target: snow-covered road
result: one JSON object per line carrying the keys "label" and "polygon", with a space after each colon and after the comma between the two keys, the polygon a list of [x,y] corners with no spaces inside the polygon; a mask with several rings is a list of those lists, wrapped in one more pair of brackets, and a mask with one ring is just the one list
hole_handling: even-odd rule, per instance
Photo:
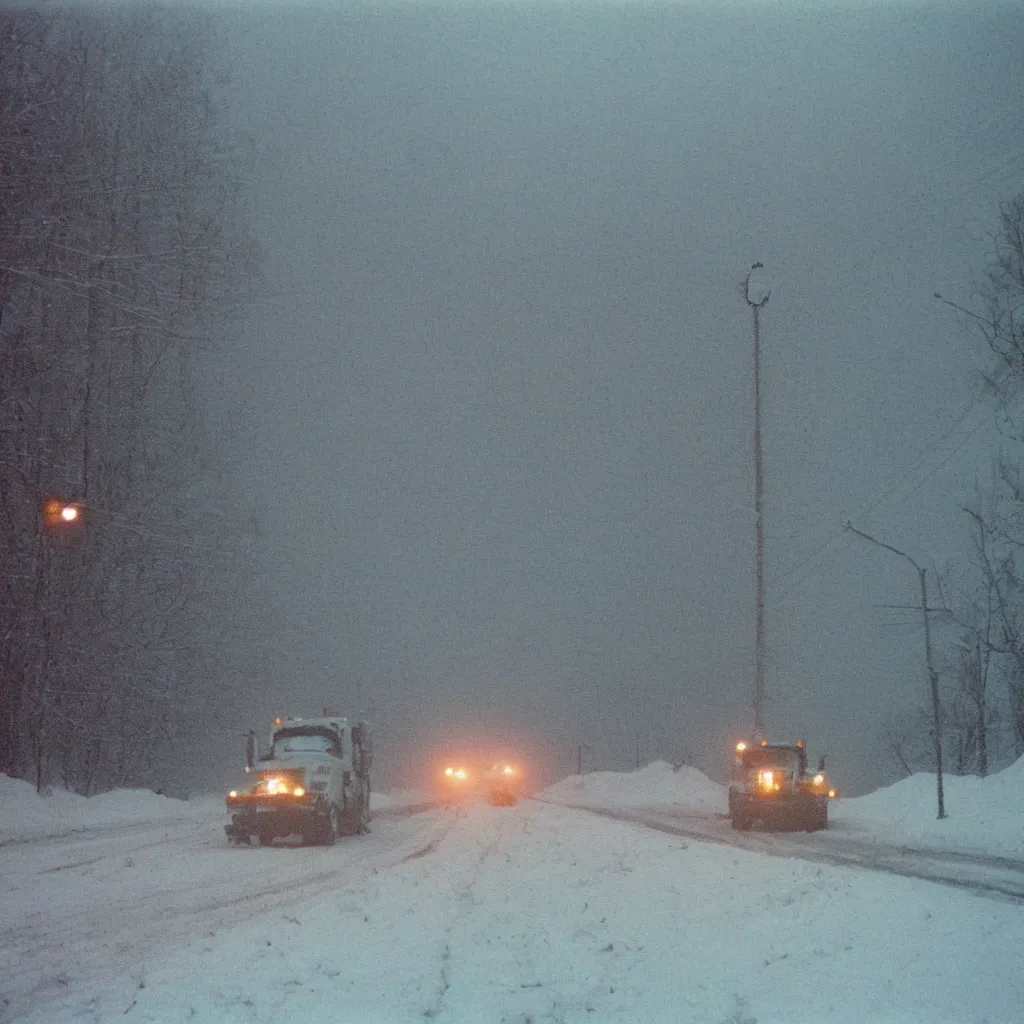
{"label": "snow-covered road", "polygon": [[1019,961],[1024,907],[925,882],[700,841],[566,807],[525,800],[512,809],[478,805],[377,816],[372,834],[325,848],[231,848],[223,840],[223,810],[213,801],[168,818],[36,836],[0,844],[2,1021],[47,1024],[75,1021],[254,1023],[443,1021],[463,1024],[630,1021],[717,1024],[880,1021],[1020,1022],[1024,997]]}
{"label": "snow-covered road", "polygon": [[328,848],[274,848],[261,852],[273,861],[253,859],[257,851],[238,851],[226,845],[221,807],[213,804],[200,821],[173,819],[157,823],[91,828],[0,845],[0,881],[4,894],[0,941],[4,1010],[9,1019],[84,980],[115,979],[129,965],[167,954],[202,935],[333,893],[339,886],[384,870],[431,847],[449,826],[437,817],[409,816],[379,818],[373,834],[359,842]]}
{"label": "snow-covered road", "polygon": [[942,849],[928,849],[861,837],[841,823],[834,823],[829,830],[809,834],[798,831],[734,831],[726,815],[706,811],[609,808],[580,806],[596,814],[633,823],[682,837],[721,844],[778,857],[793,858],[838,866],[855,867],[929,881],[961,888],[983,895],[1024,904],[1024,858]]}

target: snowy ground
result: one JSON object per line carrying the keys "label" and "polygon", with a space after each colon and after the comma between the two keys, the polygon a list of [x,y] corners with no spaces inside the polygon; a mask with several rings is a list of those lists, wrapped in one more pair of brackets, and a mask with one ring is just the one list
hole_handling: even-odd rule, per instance
{"label": "snowy ground", "polygon": [[[863,867],[836,867],[829,861],[847,848],[908,849],[983,872],[997,862],[1024,880],[1024,766],[1024,761],[988,780],[947,779],[948,820],[935,822],[934,779],[919,776],[865,797],[833,804],[833,828],[821,835],[732,834],[723,818],[724,791],[697,772],[658,764],[628,775],[597,774],[567,780],[511,809],[477,804],[407,813],[415,797],[379,798],[373,833],[326,848],[233,849],[224,842],[221,799],[180,802],[141,792],[120,792],[87,800],[62,794],[40,799],[28,785],[0,777],[0,1020],[32,1022],[244,1022],[254,1024],[435,1021],[461,1024],[630,1021],[717,1024],[1024,1021],[1024,900],[970,881],[962,888]],[[561,805],[582,803],[603,813]]]}
{"label": "snowy ground", "polygon": [[[944,776],[945,819],[938,820],[936,776],[922,773],[862,797],[832,801],[830,805],[830,833],[858,836],[880,843],[1024,858],[1024,759],[990,778]],[[597,808],[670,809],[718,814],[726,812],[726,790],[694,769],[685,766],[676,771],[664,762],[657,762],[636,773],[625,774],[605,772],[569,778],[549,788],[542,796],[556,802]]]}

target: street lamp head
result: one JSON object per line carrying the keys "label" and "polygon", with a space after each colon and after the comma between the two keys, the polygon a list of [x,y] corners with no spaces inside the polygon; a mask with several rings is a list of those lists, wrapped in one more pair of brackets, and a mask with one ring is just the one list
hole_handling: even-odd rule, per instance
{"label": "street lamp head", "polygon": [[44,500],[41,506],[42,521],[45,528],[59,530],[74,526],[80,522],[82,517],[82,511],[81,506],[73,502],[65,502],[52,497]]}
{"label": "street lamp head", "polygon": [[761,309],[767,304],[771,291],[771,282],[762,263],[758,261],[753,264],[747,276],[745,284],[745,297],[749,305],[756,309]]}

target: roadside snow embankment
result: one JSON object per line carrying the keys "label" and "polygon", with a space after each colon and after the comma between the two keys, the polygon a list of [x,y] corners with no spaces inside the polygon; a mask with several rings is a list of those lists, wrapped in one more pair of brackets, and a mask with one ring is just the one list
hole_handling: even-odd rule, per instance
{"label": "roadside snow embankment", "polygon": [[38,795],[34,786],[27,782],[0,774],[0,843],[39,838],[86,829],[102,829],[135,824],[202,818],[223,810],[223,801],[213,797],[203,797],[187,801],[170,798],[148,790],[124,789],[88,797],[57,789],[45,796]]}
{"label": "roadside snow embankment", "polygon": [[[143,789],[124,789],[87,797],[56,788],[41,797],[30,783],[0,774],[0,844],[55,836],[83,830],[108,829],[139,824],[161,824],[166,822],[215,818],[226,814],[223,795],[199,795],[186,800],[175,799]],[[380,793],[371,793],[371,806],[374,811],[394,811],[408,805],[402,795],[396,798]]]}
{"label": "roadside snow embankment", "polygon": [[695,768],[685,765],[676,770],[668,762],[656,761],[633,773],[601,772],[572,776],[544,790],[539,797],[560,804],[609,808],[673,807],[694,810],[727,813],[727,788],[709,779]]}
{"label": "roadside snow embankment", "polygon": [[[861,797],[835,800],[830,807],[830,829],[888,845],[1016,857],[1024,855],[1024,757],[1002,771],[986,778],[944,775],[945,819],[937,820],[936,775],[922,772]],[[677,769],[660,760],[638,771],[629,773],[599,772],[567,778],[538,794],[539,798],[564,805],[606,809],[642,809],[727,814],[727,789],[688,765]]]}
{"label": "roadside snow embankment", "polygon": [[838,827],[870,834],[889,843],[925,849],[938,848],[1013,857],[1024,855],[1024,757],[1000,772],[988,777],[943,775],[945,819],[937,819],[937,787],[935,774],[920,773],[861,797],[836,801],[831,810],[833,820]]}

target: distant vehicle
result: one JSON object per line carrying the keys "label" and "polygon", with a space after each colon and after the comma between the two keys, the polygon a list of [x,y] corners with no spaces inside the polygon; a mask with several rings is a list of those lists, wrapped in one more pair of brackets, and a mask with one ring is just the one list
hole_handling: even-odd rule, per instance
{"label": "distant vehicle", "polygon": [[353,722],[334,714],[310,718],[277,718],[271,731],[269,751],[260,758],[254,736],[250,734],[246,771],[256,775],[256,782],[247,792],[231,791],[225,800],[232,819],[224,828],[229,840],[236,844],[271,843],[275,838],[298,835],[308,844],[331,845],[338,836],[369,832],[370,816],[370,771],[373,759],[371,730],[367,722]]}
{"label": "distant vehicle", "polygon": [[746,830],[756,821],[769,828],[801,828],[809,832],[827,828],[829,796],[834,796],[824,772],[824,759],[814,774],[808,774],[805,746],[802,740],[792,744],[773,744],[763,740],[759,743],[738,742],[736,746],[733,773],[728,795],[729,815],[733,829]]}
{"label": "distant vehicle", "polygon": [[521,792],[522,778],[522,771],[512,764],[505,762],[498,762],[484,773],[484,779],[490,804],[497,806],[513,806],[517,804]]}
{"label": "distant vehicle", "polygon": [[476,793],[479,785],[479,772],[474,766],[460,761],[456,761],[445,765],[438,780],[438,789],[441,800],[446,806],[463,801]]}

